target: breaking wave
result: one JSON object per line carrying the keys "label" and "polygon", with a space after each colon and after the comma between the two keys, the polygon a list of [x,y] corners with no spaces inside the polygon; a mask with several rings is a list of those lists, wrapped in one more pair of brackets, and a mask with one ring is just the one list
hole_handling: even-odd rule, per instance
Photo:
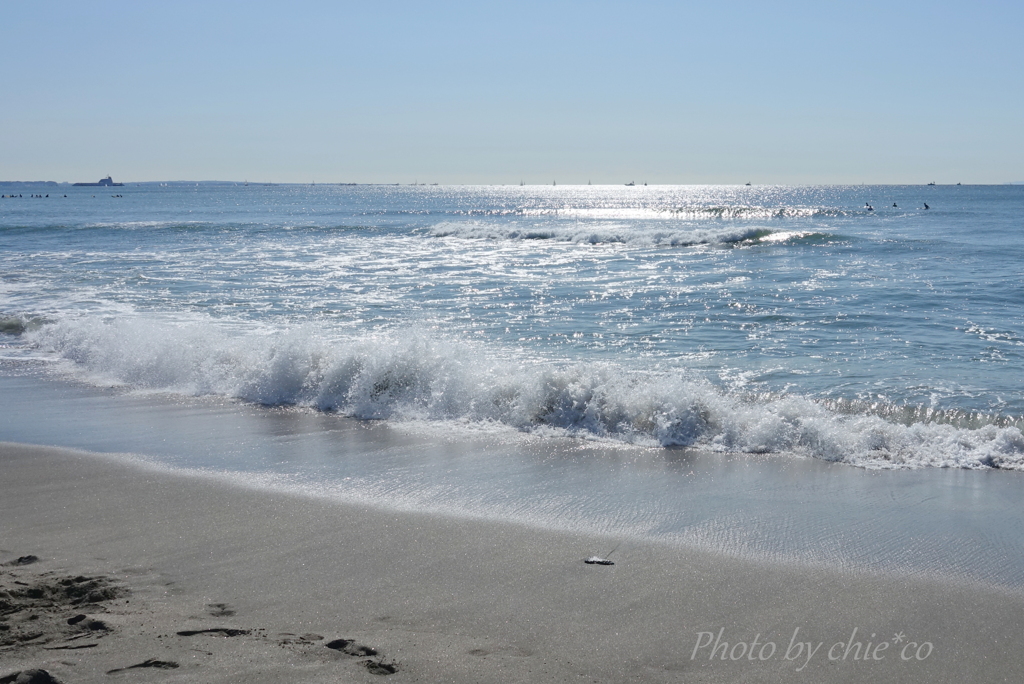
{"label": "breaking wave", "polygon": [[840,411],[800,396],[741,398],[699,378],[680,373],[630,371],[613,364],[548,364],[497,357],[488,350],[418,331],[334,341],[310,327],[272,334],[237,337],[209,325],[177,325],[141,319],[102,320],[85,318],[64,320],[22,333],[33,344],[70,362],[77,375],[95,383],[116,383],[132,389],[230,397],[266,405],[296,405],[337,412],[362,419],[421,420],[495,424],[530,432],[615,440],[650,446],[687,446],[725,452],[786,453],[873,468],[940,467],[1024,469],[1024,436],[1018,426],[989,423],[974,427],[917,419],[906,424],[846,407]]}
{"label": "breaking wave", "polygon": [[471,210],[463,213],[472,216],[511,216],[606,220],[647,220],[651,219],[700,220],[718,219],[725,220],[766,220],[770,219],[832,217],[850,215],[850,211],[836,208],[787,206],[773,207],[724,205],[706,206],[652,207],[648,206],[590,207],[520,207],[491,210]]}
{"label": "breaking wave", "polygon": [[27,331],[36,330],[46,322],[44,318],[38,317],[6,316],[0,314],[0,334],[5,334],[15,336],[19,336]]}
{"label": "breaking wave", "polygon": [[452,237],[464,239],[507,240],[547,240],[579,244],[610,244],[619,243],[634,246],[669,247],[682,247],[704,245],[737,245],[747,243],[778,243],[814,237],[825,239],[833,236],[812,231],[776,231],[762,227],[713,226],[690,229],[655,229],[622,225],[550,225],[536,226],[500,225],[476,223],[454,223],[446,222],[433,227],[430,231],[432,237]]}

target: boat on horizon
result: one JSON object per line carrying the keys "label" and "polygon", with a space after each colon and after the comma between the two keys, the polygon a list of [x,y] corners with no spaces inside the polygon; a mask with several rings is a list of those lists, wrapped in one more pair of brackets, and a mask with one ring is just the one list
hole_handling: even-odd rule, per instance
{"label": "boat on horizon", "polygon": [[74,183],[73,186],[98,187],[123,187],[124,183],[114,183],[111,176],[107,176],[98,182],[90,183],[84,182]]}

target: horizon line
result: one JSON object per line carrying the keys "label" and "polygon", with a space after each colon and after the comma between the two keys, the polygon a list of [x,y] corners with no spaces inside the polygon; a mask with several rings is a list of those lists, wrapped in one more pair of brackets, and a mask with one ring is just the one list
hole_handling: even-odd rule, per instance
{"label": "horizon line", "polygon": [[[223,184],[265,186],[359,186],[444,187],[555,187],[645,187],[686,187],[719,186],[754,187],[824,187],[847,186],[902,186],[913,187],[970,185],[975,186],[993,186],[1024,185],[1024,181],[1008,181],[997,183],[938,183],[934,182],[906,183],[833,182],[829,183],[752,183],[641,183],[575,183],[569,182],[560,184],[555,181],[551,183],[464,183],[342,182],[291,181],[277,182],[272,181],[222,180],[211,179],[203,180],[178,179],[180,180],[161,180],[121,181],[122,185],[181,184]],[[74,187],[75,182],[69,181],[37,180],[0,180],[0,185],[31,184],[66,185]]]}

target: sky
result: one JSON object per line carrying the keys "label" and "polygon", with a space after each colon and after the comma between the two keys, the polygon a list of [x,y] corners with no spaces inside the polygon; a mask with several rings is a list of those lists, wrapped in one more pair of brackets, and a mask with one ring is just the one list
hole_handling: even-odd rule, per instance
{"label": "sky", "polygon": [[61,2],[6,0],[0,4],[0,180],[94,181],[111,173],[116,181],[231,180],[258,182],[502,184],[647,183],[1004,183],[1024,180],[1024,2],[1009,2],[621,2],[405,2],[386,0],[351,2],[119,2]]}

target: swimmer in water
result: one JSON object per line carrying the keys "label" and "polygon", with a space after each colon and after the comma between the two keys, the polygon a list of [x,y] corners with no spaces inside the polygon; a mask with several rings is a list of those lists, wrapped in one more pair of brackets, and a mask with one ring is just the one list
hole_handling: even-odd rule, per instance
{"label": "swimmer in water", "polygon": [[868,203],[865,203],[865,208],[866,206],[867,211],[872,211],[874,210],[872,206]]}
{"label": "swimmer in water", "polygon": [[897,203],[894,202],[892,206],[894,208],[898,208]]}
{"label": "swimmer in water", "polygon": [[926,203],[924,203],[924,207],[922,207],[926,210],[930,209],[929,205]]}

